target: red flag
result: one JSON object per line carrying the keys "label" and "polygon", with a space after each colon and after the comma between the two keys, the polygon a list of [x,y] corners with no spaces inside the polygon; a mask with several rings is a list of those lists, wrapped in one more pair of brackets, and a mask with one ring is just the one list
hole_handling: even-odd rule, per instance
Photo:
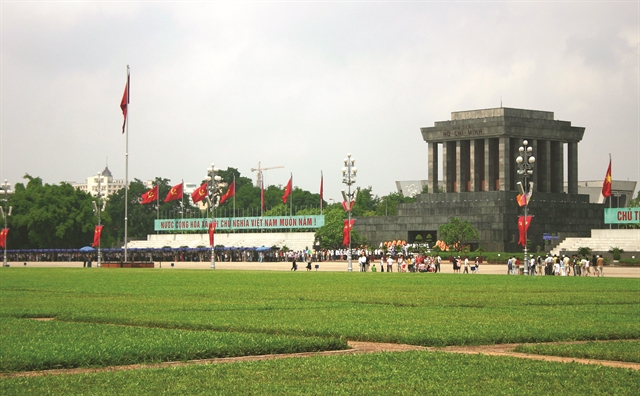
{"label": "red flag", "polygon": [[323,175],[321,171],[320,193],[320,205],[322,211],[323,205]]}
{"label": "red flag", "polygon": [[0,248],[3,248],[3,250],[6,246],[6,241],[9,230],[9,228],[5,228],[0,231]]}
{"label": "red flag", "polygon": [[265,201],[264,190],[264,184],[262,180],[261,182],[261,208],[262,212],[266,211]]}
{"label": "red flag", "polygon": [[129,101],[129,88],[130,80],[129,71],[127,74],[127,80],[123,96],[121,102],[120,107],[122,111],[124,118],[123,126],[122,129],[122,133],[126,132],[125,131],[125,126],[127,122],[127,112]]}
{"label": "red flag", "polygon": [[93,247],[98,246],[100,246],[100,242],[101,234],[103,227],[103,225],[97,225],[95,228],[94,235],[94,239],[92,245]]}
{"label": "red flag", "polygon": [[209,236],[210,246],[214,246],[214,234],[216,226],[216,222],[214,221],[213,221],[209,223],[209,232],[208,230]]}
{"label": "red flag", "polygon": [[147,204],[157,200],[158,198],[158,185],[156,185],[156,186],[149,190],[145,193],[142,196],[142,200],[141,204]]}
{"label": "red flag", "polygon": [[350,237],[351,230],[352,230],[355,219],[351,219],[350,221],[348,220],[344,220],[343,237],[343,245],[347,246],[349,245]]}
{"label": "red flag", "polygon": [[348,211],[352,210],[354,205],[355,201],[352,200],[350,203],[350,205],[347,201],[343,201],[342,203],[342,207],[343,205],[344,210],[348,212]]}
{"label": "red flag", "polygon": [[286,204],[288,198],[291,193],[292,187],[292,176],[286,185],[284,193],[282,197],[282,201]]}
{"label": "red flag", "polygon": [[612,179],[611,166],[611,158],[610,161],[605,178],[603,183],[602,190],[602,194],[604,198],[611,196]]}
{"label": "red flag", "polygon": [[525,216],[519,216],[518,220],[519,238],[518,244],[523,245],[521,246],[526,246],[526,237],[525,235],[528,230],[532,217],[533,216],[527,216],[525,221]]}
{"label": "red flag", "polygon": [[191,195],[192,199],[194,203],[197,203],[205,199],[208,195],[207,189],[208,185],[205,181],[198,189],[196,189]]}
{"label": "red flag", "polygon": [[184,198],[183,197],[183,183],[179,183],[181,184],[172,187],[166,197],[164,201],[164,202],[168,202],[180,199]]}
{"label": "red flag", "polygon": [[221,205],[229,198],[234,196],[235,194],[235,179],[231,184],[228,189],[225,193],[221,198],[219,204],[220,205]]}

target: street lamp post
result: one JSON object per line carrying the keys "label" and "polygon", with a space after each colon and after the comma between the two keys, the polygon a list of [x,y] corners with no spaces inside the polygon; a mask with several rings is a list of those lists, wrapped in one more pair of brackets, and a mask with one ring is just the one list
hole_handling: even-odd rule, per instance
{"label": "street lamp post", "polygon": [[517,173],[523,177],[524,184],[519,182],[518,185],[521,195],[527,196],[524,200],[524,247],[524,275],[528,275],[528,264],[529,262],[527,254],[527,223],[529,196],[533,193],[533,182],[528,183],[528,179],[533,175],[533,170],[535,162],[535,157],[532,155],[533,149],[527,140],[523,140],[523,145],[518,149],[520,154],[516,159],[518,169]]}
{"label": "street lamp post", "polygon": [[[223,179],[219,176],[215,174],[220,170],[213,165],[215,164],[211,164],[211,167],[207,169],[207,174],[206,179],[208,183],[208,195],[207,199],[211,213],[211,219],[212,225],[215,221],[215,208],[217,205],[219,195],[219,188],[220,190],[219,182]],[[214,243],[212,243],[211,250],[211,269],[215,269],[215,258]]]}
{"label": "street lamp post", "polygon": [[[0,211],[2,215],[4,223],[4,229],[8,228],[7,227],[7,217],[11,215],[12,206],[8,206],[8,194],[10,185],[6,179],[2,185],[3,195],[4,195],[3,200],[3,207],[0,207]],[[3,266],[8,268],[7,255],[7,244],[5,238],[4,245]]]}
{"label": "street lamp post", "polygon": [[352,193],[351,187],[356,181],[357,168],[355,166],[355,159],[351,158],[350,152],[344,160],[344,167],[342,168],[343,182],[347,187],[347,192],[342,189],[342,194],[345,202],[348,214],[348,241],[349,239],[347,256],[348,262],[348,271],[352,272],[353,269],[352,264],[352,253],[351,230],[351,225],[352,207],[351,202],[355,201],[356,191],[355,189]]}

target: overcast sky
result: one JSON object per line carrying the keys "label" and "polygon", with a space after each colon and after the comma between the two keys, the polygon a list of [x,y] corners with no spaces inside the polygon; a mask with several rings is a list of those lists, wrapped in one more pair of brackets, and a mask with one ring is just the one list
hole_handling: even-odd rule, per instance
{"label": "overcast sky", "polygon": [[108,165],[116,179],[125,178],[125,138],[121,131],[123,119],[119,106],[125,85],[127,64],[132,68],[129,137],[129,179],[169,178],[173,183],[202,181],[212,161],[220,168],[235,167],[245,176],[256,179],[251,167],[285,166],[264,172],[266,184],[285,185],[292,172],[295,185],[317,193],[323,170],[325,198],[340,199],[342,160],[351,152],[358,168],[357,186],[373,186],[373,193],[382,196],[396,190],[395,181],[427,179],[426,146],[419,129],[451,118],[451,112],[504,106],[555,112],[555,118],[587,129],[579,146],[579,180],[603,180],[612,153],[614,180],[640,180],[639,2],[635,1],[605,2],[256,2],[1,2],[1,105],[0,178],[16,184],[26,172],[49,183],[82,182]]}

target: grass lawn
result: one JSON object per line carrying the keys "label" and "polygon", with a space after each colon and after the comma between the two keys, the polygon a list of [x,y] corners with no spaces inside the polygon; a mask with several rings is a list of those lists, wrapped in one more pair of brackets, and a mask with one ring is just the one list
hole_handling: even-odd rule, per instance
{"label": "grass lawn", "polygon": [[[405,343],[430,346],[491,344],[496,343],[640,338],[640,283],[635,279],[603,278],[474,276],[397,274],[242,271],[46,268],[1,268],[0,281],[0,366],[5,372],[52,367],[87,367],[225,356],[344,348],[345,339]],[[359,356],[335,356],[275,361],[25,378],[0,378],[0,394],[68,394],[195,393],[254,394],[295,393],[390,394],[432,393],[441,394],[474,393],[502,394],[597,393],[627,394],[639,388],[637,371],[482,356],[464,356],[422,352]],[[35,317],[56,318],[46,323],[27,320]]]}
{"label": "grass lawn", "polygon": [[390,274],[385,277],[369,273],[299,273],[188,270],[162,271],[126,269],[73,269],[9,268],[0,272],[0,316],[17,317],[54,317],[60,321],[119,324],[154,327],[330,337],[344,337],[355,340],[408,343],[428,346],[569,340],[618,339],[640,338],[640,293],[637,279],[553,277],[523,277],[485,276],[472,278],[450,275],[423,277],[412,274]]}
{"label": "grass lawn", "polygon": [[148,395],[222,394],[226,395],[321,394],[340,394],[344,395],[363,394],[421,394],[451,395],[466,394],[509,395],[517,394],[532,395],[551,394],[574,395],[636,395],[640,385],[640,375],[637,371],[586,365],[553,363],[512,358],[421,352],[406,352],[348,356],[332,356],[227,364],[190,366],[159,369],[146,369],[131,371],[0,379],[0,394],[23,395],[56,395],[65,394],[120,395],[125,394]]}
{"label": "grass lawn", "polygon": [[516,351],[520,352],[545,355],[582,358],[602,360],[610,360],[640,363],[640,341],[610,341],[606,342],[592,342],[577,344],[551,345],[524,345],[516,347]]}
{"label": "grass lawn", "polygon": [[182,361],[207,358],[344,349],[348,348],[346,341],[334,338],[302,337],[283,335],[184,330],[51,321],[42,322],[26,319],[0,318],[0,372],[25,371],[83,367],[97,367],[169,361]]}

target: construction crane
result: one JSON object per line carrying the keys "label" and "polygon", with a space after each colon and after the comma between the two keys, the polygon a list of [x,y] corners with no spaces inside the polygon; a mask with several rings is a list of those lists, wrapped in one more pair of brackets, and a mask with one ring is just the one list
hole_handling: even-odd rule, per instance
{"label": "construction crane", "polygon": [[284,166],[278,166],[262,168],[261,166],[261,162],[259,162],[257,168],[251,168],[252,173],[253,172],[257,172],[256,185],[256,187],[260,188],[262,184],[262,171],[269,170],[273,169],[284,168]]}

